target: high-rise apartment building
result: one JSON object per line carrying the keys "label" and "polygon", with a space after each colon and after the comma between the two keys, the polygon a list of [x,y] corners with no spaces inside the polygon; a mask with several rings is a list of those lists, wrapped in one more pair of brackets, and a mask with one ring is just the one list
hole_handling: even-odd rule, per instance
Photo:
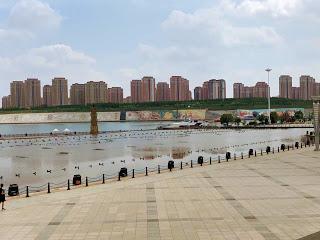
{"label": "high-rise apartment building", "polygon": [[85,83],[85,104],[105,103],[107,102],[107,84],[103,81],[96,82],[92,81]]}
{"label": "high-rise apartment building", "polygon": [[155,100],[155,78],[151,77],[143,77],[141,82],[142,86],[142,101],[145,102],[154,102]]}
{"label": "high-rise apartment building", "polygon": [[44,85],[43,88],[43,96],[42,105],[47,106],[52,106],[52,87],[49,85]]}
{"label": "high-rise apartment building", "polygon": [[313,96],[320,96],[320,83],[316,82],[314,86],[314,91]]}
{"label": "high-rise apartment building", "polygon": [[313,95],[314,91],[315,79],[312,77],[305,75],[304,75],[300,77],[300,98],[304,100],[311,100],[311,98]]}
{"label": "high-rise apartment building", "polygon": [[108,89],[108,102],[111,103],[123,103],[123,89],[120,87],[113,87]]}
{"label": "high-rise apartment building", "polygon": [[2,109],[7,109],[12,108],[11,101],[11,96],[9,95],[10,96],[6,96],[2,97]]}
{"label": "high-rise apartment building", "polygon": [[254,98],[254,87],[249,86],[245,86],[243,89],[243,96],[240,98]]}
{"label": "high-rise apartment building", "polygon": [[196,87],[194,90],[194,100],[203,100],[202,95],[202,87]]}
{"label": "high-rise apartment building", "polygon": [[37,79],[27,79],[24,83],[24,99],[25,97],[24,103],[24,107],[37,107],[41,106],[41,84],[39,80]]}
{"label": "high-rise apartment building", "polygon": [[131,102],[134,103],[139,103],[143,101],[142,94],[142,81],[140,80],[132,80],[131,83]]}
{"label": "high-rise apartment building", "polygon": [[11,104],[13,108],[23,108],[25,105],[24,86],[24,82],[22,81],[14,81],[10,83],[10,90],[11,100]]}
{"label": "high-rise apartment building", "polygon": [[300,99],[300,87],[292,87],[292,99]]}
{"label": "high-rise apartment building", "polygon": [[73,105],[85,105],[85,84],[81,84],[75,83],[76,84],[72,84],[70,88],[70,104]]}
{"label": "high-rise apartment building", "polygon": [[202,100],[208,100],[209,98],[209,82],[207,81],[205,81],[202,86],[202,87],[201,91],[202,89],[201,97],[202,95]]}
{"label": "high-rise apartment building", "polygon": [[54,78],[52,81],[51,93],[52,95],[52,105],[55,106],[68,105],[69,100],[68,97],[68,83],[67,79],[63,78]]}
{"label": "high-rise apartment building", "polygon": [[234,83],[233,86],[233,98],[234,98],[238,99],[243,98],[244,94],[244,84],[240,83]]}
{"label": "high-rise apartment building", "polygon": [[159,82],[157,83],[156,94],[156,101],[160,102],[163,101],[169,101],[170,99],[170,88],[168,83],[166,82]]}
{"label": "high-rise apartment building", "polygon": [[185,101],[190,99],[189,81],[188,80],[183,78],[180,76],[172,76],[170,79],[170,99],[173,101]]}
{"label": "high-rise apartment building", "polygon": [[226,97],[226,84],[225,80],[221,79],[220,80],[212,79],[213,80],[209,80],[209,87],[208,98],[211,99],[225,99]]}
{"label": "high-rise apartment building", "polygon": [[291,99],[292,97],[292,77],[288,75],[281,75],[279,78],[279,97],[282,98],[286,98]]}
{"label": "high-rise apartment building", "polygon": [[131,97],[132,96],[128,96],[124,98],[123,102],[126,103],[131,103],[132,102]]}
{"label": "high-rise apartment building", "polygon": [[256,98],[268,98],[268,84],[264,82],[257,82],[254,88],[253,93],[253,97]]}

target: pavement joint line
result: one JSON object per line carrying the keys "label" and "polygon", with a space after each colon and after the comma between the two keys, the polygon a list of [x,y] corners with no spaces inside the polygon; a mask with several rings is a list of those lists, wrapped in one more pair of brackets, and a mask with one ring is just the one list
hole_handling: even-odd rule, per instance
{"label": "pavement joint line", "polygon": [[[238,201],[222,186],[218,188],[216,188],[217,190],[228,202],[246,221],[251,224],[256,231],[267,240],[280,240],[267,226],[263,225],[256,216],[255,216],[246,208]],[[202,172],[203,176],[207,177],[207,181],[213,186],[217,186],[217,184],[214,180],[207,172]],[[233,199],[229,202],[228,199]]]}

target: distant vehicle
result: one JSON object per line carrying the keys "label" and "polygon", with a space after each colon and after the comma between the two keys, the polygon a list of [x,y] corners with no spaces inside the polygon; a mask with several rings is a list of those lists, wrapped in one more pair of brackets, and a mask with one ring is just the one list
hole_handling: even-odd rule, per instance
{"label": "distant vehicle", "polygon": [[160,126],[159,129],[182,129],[197,128],[206,127],[210,124],[209,123],[205,121],[191,120],[185,120],[181,122],[176,122],[166,125]]}

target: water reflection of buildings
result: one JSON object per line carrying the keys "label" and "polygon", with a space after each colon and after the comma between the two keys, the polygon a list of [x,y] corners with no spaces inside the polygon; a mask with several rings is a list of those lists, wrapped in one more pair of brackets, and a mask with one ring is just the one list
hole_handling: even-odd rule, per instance
{"label": "water reflection of buildings", "polygon": [[133,153],[133,157],[136,158],[143,158],[143,160],[152,160],[165,156],[171,157],[173,159],[182,159],[191,154],[192,153],[191,148],[185,147],[174,147],[171,149],[166,149],[154,147],[143,147],[145,148],[138,149]]}

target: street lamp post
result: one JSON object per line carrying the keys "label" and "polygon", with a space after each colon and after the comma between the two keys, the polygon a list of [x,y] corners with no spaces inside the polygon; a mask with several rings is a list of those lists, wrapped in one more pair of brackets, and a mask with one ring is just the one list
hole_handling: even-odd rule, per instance
{"label": "street lamp post", "polygon": [[268,76],[268,119],[270,125],[271,123],[271,110],[270,95],[270,72],[273,70],[269,68],[268,67],[265,71],[267,72]]}

